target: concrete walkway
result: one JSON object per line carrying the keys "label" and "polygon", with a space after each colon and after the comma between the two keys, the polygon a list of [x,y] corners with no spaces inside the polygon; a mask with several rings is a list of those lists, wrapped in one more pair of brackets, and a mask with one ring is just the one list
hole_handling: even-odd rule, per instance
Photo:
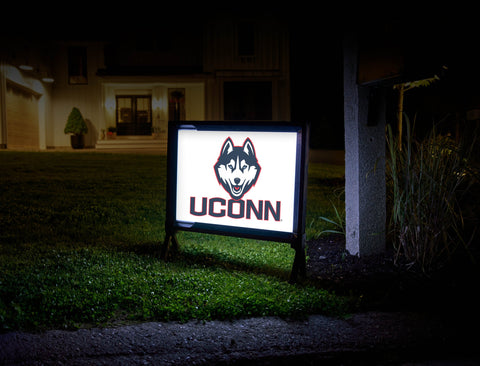
{"label": "concrete walkway", "polygon": [[255,318],[230,321],[189,322],[185,323],[169,322],[154,322],[107,328],[82,329],[75,331],[56,330],[37,334],[14,332],[0,335],[0,365],[7,365],[277,365],[364,365],[445,366],[449,365],[464,366],[480,365],[480,355],[474,333],[465,333],[474,329],[465,329],[457,323],[448,325],[427,314],[370,312],[352,315],[348,320],[315,315],[300,321],[290,321],[277,318]]}

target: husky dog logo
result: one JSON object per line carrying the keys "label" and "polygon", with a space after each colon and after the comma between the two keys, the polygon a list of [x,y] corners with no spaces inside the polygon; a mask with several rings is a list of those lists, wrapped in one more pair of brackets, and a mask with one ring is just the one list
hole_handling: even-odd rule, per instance
{"label": "husky dog logo", "polygon": [[253,144],[249,138],[245,140],[243,146],[234,146],[230,136],[225,141],[223,145],[217,162],[214,166],[215,173],[218,181],[234,200],[240,200],[250,189],[256,182],[261,168],[257,160]]}

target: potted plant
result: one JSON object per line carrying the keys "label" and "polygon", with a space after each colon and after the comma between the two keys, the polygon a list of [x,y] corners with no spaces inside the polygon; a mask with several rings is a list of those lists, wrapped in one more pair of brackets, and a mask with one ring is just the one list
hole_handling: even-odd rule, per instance
{"label": "potted plant", "polygon": [[108,126],[107,138],[110,139],[115,139],[116,137],[116,127],[111,127],[113,126],[109,127]]}
{"label": "potted plant", "polygon": [[71,133],[71,144],[72,148],[77,149],[82,149],[84,146],[84,135],[88,132],[88,128],[86,123],[81,113],[78,108],[74,107],[68,117],[64,132],[66,134]]}

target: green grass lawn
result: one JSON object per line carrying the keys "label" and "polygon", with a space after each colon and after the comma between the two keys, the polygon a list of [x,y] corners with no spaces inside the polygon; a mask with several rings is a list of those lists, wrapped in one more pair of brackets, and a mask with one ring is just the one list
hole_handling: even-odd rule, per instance
{"label": "green grass lawn", "polygon": [[[158,257],[160,245],[164,238],[166,168],[166,157],[147,155],[41,152],[0,152],[0,330],[65,328],[148,320],[229,319],[238,317],[272,315],[290,317],[316,313],[335,315],[348,311],[349,300],[308,285],[290,285],[287,281],[293,261],[294,251],[286,244],[183,232],[179,233],[180,253],[174,260],[166,262]],[[321,216],[335,219],[333,205],[343,208],[343,203],[336,192],[342,188],[343,167],[311,164],[309,172],[309,189],[307,209],[307,240],[329,227]]]}

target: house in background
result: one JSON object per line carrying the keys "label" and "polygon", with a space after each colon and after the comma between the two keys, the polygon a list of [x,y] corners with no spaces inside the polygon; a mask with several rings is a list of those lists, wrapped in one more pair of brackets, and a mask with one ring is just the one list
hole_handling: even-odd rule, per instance
{"label": "house in background", "polygon": [[[72,37],[59,35],[32,40],[2,36],[0,40],[3,46],[0,52],[0,146],[4,148],[28,148],[35,149],[70,148],[69,136],[63,132],[67,118],[73,107],[78,107],[90,128],[85,140],[87,146],[101,149],[145,147],[166,150],[168,120],[290,120],[289,27],[275,18],[224,18],[218,17],[182,25],[165,22],[161,25],[101,33],[93,37]],[[110,140],[108,130],[116,130],[116,138]]]}

